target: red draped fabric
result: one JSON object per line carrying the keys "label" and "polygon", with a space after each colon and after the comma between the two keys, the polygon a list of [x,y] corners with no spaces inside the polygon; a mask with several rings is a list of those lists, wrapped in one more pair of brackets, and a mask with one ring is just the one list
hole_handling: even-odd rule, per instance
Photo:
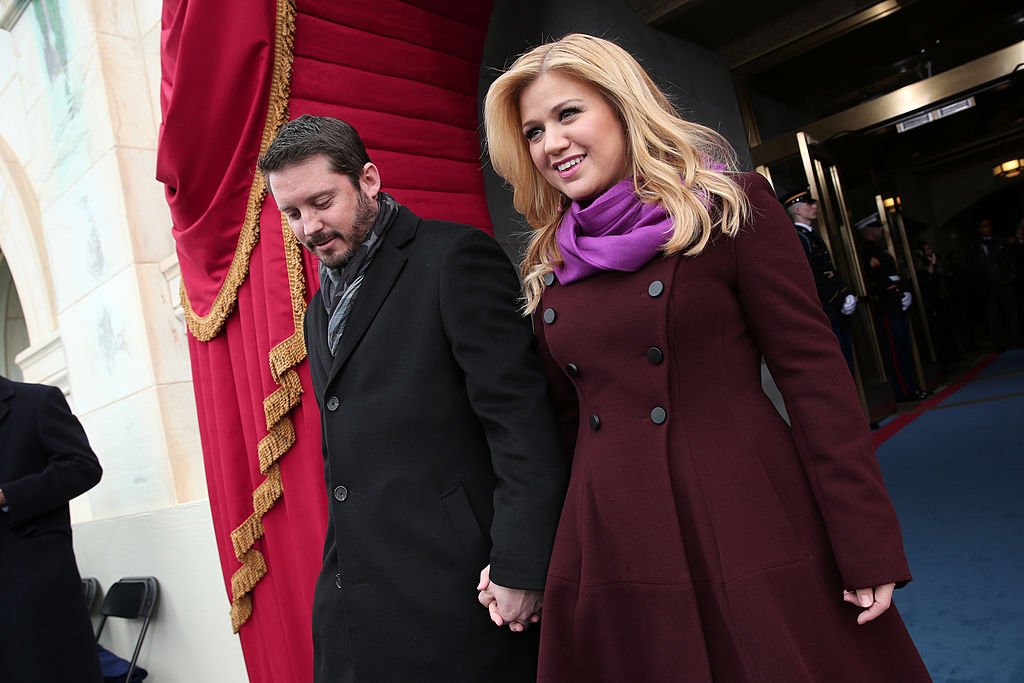
{"label": "red draped fabric", "polygon": [[307,683],[311,678],[310,616],[313,584],[320,565],[326,517],[318,414],[304,358],[300,325],[305,303],[316,287],[315,266],[290,237],[254,169],[261,150],[283,120],[309,112],[347,119],[361,132],[371,157],[381,169],[385,190],[423,216],[457,220],[490,230],[481,174],[477,114],[478,70],[491,2],[471,0],[163,0],[161,111],[163,115],[156,177],[165,184],[182,275],[199,424],[217,544],[234,623],[239,632],[249,674],[254,683]]}

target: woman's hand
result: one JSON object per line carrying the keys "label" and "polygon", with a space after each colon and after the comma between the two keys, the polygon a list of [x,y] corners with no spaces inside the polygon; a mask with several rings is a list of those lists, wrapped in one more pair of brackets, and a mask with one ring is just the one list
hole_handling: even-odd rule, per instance
{"label": "woman's hand", "polygon": [[524,632],[531,624],[539,622],[542,606],[543,592],[508,588],[492,582],[489,577],[490,564],[482,570],[477,588],[479,603],[488,608],[491,620],[499,627],[508,624],[512,632]]}
{"label": "woman's hand", "polygon": [[887,610],[891,605],[893,592],[895,588],[895,583],[889,583],[870,588],[856,589],[852,591],[844,590],[843,600],[847,602],[865,608],[857,617],[858,624],[863,625],[875,619]]}

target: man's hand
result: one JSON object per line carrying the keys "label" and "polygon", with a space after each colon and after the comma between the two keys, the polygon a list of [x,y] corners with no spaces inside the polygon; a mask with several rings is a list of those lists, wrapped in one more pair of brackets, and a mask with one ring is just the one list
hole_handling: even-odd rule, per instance
{"label": "man's hand", "polygon": [[7,502],[5,495],[2,489],[0,489],[0,507],[6,506]]}
{"label": "man's hand", "polygon": [[543,595],[542,591],[508,588],[492,582],[489,577],[490,565],[482,570],[477,588],[479,592],[478,601],[488,609],[492,621],[499,627],[508,624],[512,632],[523,632],[530,624],[539,622]]}
{"label": "man's hand", "polygon": [[856,589],[852,591],[844,591],[843,600],[849,603],[865,608],[857,617],[858,624],[863,625],[877,618],[891,606],[893,592],[895,587],[894,582],[870,588]]}
{"label": "man's hand", "polygon": [[913,297],[911,291],[905,291],[901,298],[901,307],[904,312],[911,306]]}

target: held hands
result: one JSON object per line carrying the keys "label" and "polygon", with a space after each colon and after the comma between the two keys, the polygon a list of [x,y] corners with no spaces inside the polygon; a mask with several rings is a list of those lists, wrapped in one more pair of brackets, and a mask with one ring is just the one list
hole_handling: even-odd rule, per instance
{"label": "held hands", "polygon": [[543,595],[541,591],[507,588],[493,582],[489,578],[490,564],[482,570],[478,587],[478,601],[489,610],[491,621],[500,627],[507,624],[512,632],[524,632],[530,624],[539,622]]}
{"label": "held hands", "polygon": [[902,296],[901,301],[901,307],[904,312],[911,306],[912,302],[912,293],[909,291],[905,291]]}
{"label": "held hands", "polygon": [[891,606],[893,592],[895,587],[894,582],[870,588],[856,589],[852,591],[844,590],[843,598],[845,602],[865,608],[857,617],[858,624],[863,625],[877,618]]}
{"label": "held hands", "polygon": [[857,306],[857,298],[852,294],[848,294],[845,298],[841,311],[844,316],[852,315]]}

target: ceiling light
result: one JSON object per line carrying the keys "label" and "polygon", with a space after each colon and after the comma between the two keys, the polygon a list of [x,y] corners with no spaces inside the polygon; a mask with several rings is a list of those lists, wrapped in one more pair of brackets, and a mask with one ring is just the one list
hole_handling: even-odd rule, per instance
{"label": "ceiling light", "polygon": [[1024,159],[1011,159],[998,165],[993,168],[993,175],[998,177],[1013,178],[1021,174],[1024,163]]}
{"label": "ceiling light", "polygon": [[974,107],[976,104],[974,97],[972,96],[967,98],[948,103],[942,106],[917,114],[904,118],[896,123],[896,128],[899,133],[903,133],[931,122],[938,120]]}

